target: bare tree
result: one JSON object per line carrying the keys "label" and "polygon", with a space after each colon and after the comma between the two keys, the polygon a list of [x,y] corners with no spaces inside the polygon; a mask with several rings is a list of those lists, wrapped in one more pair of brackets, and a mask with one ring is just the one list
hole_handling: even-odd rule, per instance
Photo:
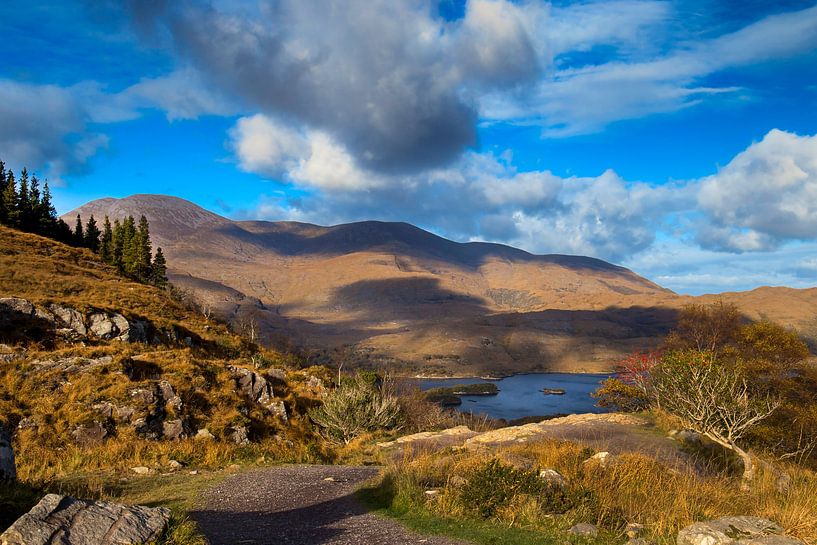
{"label": "bare tree", "polygon": [[742,482],[745,488],[754,479],[755,471],[751,456],[738,444],[748,431],[773,413],[779,405],[778,401],[768,397],[756,397],[752,395],[746,381],[737,370],[717,363],[708,352],[682,352],[666,358],[655,372],[653,383],[654,396],[664,410],[678,417],[686,426],[735,453],[742,459],[744,469]]}

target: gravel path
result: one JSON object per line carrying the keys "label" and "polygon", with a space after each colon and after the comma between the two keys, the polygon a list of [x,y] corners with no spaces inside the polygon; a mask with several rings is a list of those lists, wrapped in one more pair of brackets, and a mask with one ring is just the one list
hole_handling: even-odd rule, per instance
{"label": "gravel path", "polygon": [[281,544],[322,545],[326,544],[383,545],[425,544],[434,545],[463,545],[462,543],[439,537],[426,537],[411,533],[395,521],[374,515],[355,499],[354,492],[361,484],[377,475],[379,469],[372,467],[293,465],[243,472],[229,478],[205,493],[201,508],[191,514],[212,545],[250,545]]}

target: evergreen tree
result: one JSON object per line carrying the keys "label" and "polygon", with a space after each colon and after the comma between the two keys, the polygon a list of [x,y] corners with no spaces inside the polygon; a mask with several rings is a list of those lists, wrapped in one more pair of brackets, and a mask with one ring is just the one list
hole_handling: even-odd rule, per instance
{"label": "evergreen tree", "polygon": [[97,254],[99,251],[101,233],[93,215],[91,215],[87,223],[84,233],[84,246]]}
{"label": "evergreen tree", "polygon": [[16,210],[17,218],[17,227],[23,230],[29,230],[30,226],[30,219],[29,212],[31,208],[29,198],[29,183],[27,170],[23,168],[20,175],[19,190],[17,196]]}
{"label": "evergreen tree", "polygon": [[140,218],[137,230],[135,243],[136,249],[135,258],[134,275],[139,281],[148,282],[151,278],[151,263],[152,249],[149,232],[149,223],[143,214]]}
{"label": "evergreen tree", "polygon": [[84,242],[85,240],[83,232],[83,227],[81,217],[78,213],[76,218],[76,222],[73,234],[73,241],[74,245],[80,247],[84,246]]}
{"label": "evergreen tree", "polygon": [[7,177],[5,167],[5,163],[2,161],[0,161],[0,224],[5,224],[7,221],[7,213],[4,201],[3,196],[5,192],[7,184]]}
{"label": "evergreen tree", "polygon": [[113,242],[113,234],[111,224],[107,215],[106,215],[104,219],[102,234],[101,236],[99,252],[104,262],[109,264],[113,264],[113,257],[114,253]]}
{"label": "evergreen tree", "polygon": [[5,215],[5,222],[8,226],[15,227],[19,227],[18,198],[18,194],[16,188],[14,173],[9,170],[6,174],[6,186],[2,195],[3,207]]}
{"label": "evergreen tree", "polygon": [[123,221],[122,228],[122,243],[123,247],[122,254],[122,269],[125,274],[132,277],[136,277],[138,266],[138,258],[139,248],[134,218],[129,216]]}
{"label": "evergreen tree", "polygon": [[153,260],[152,269],[151,282],[156,286],[161,288],[166,287],[168,281],[166,276],[167,268],[166,260],[163,254],[161,247],[158,247],[155,256]]}
{"label": "evergreen tree", "polygon": [[117,267],[122,272],[124,268],[123,260],[124,246],[124,228],[118,219],[115,219],[112,234],[112,247],[111,264]]}

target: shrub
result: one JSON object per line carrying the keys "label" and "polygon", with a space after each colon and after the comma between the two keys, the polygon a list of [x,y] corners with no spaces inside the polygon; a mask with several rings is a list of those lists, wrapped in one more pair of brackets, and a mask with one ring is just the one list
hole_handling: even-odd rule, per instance
{"label": "shrub", "polygon": [[493,517],[501,507],[508,505],[515,497],[521,494],[539,494],[546,488],[547,484],[539,478],[537,472],[530,470],[518,469],[512,466],[504,464],[497,459],[491,459],[478,467],[469,474],[466,482],[459,490],[458,499],[465,511],[483,518]]}
{"label": "shrub", "polygon": [[600,387],[590,395],[597,400],[596,405],[603,408],[608,408],[622,412],[635,412],[643,410],[649,407],[649,399],[643,390],[633,385],[628,384],[617,378],[609,378],[602,382]]}
{"label": "shrub", "polygon": [[403,417],[398,400],[389,390],[386,384],[371,381],[371,377],[357,375],[351,379],[342,381],[340,385],[325,398],[323,405],[309,411],[309,416],[314,423],[321,427],[324,435],[330,440],[337,443],[348,444],[354,439],[364,433],[380,430],[399,430],[403,424]]}

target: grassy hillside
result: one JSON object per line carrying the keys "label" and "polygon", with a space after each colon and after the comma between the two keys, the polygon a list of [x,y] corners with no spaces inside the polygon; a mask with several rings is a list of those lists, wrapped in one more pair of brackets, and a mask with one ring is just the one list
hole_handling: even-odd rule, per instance
{"label": "grassy hillside", "polygon": [[[189,468],[217,468],[244,461],[319,460],[326,456],[304,413],[317,403],[326,371],[320,368],[298,369],[293,357],[256,346],[177,301],[170,292],[124,279],[89,251],[73,248],[38,236],[0,227],[0,298],[20,298],[32,302],[41,313],[57,305],[75,310],[87,320],[93,314],[122,314],[130,323],[147,324],[150,342],[133,342],[89,336],[81,338],[47,334],[49,328],[16,323],[0,320],[0,424],[13,431],[19,481],[36,489],[73,489],[77,487],[87,495],[104,497],[109,475],[127,473],[135,466],[144,466],[156,474],[169,471],[171,459]],[[259,376],[268,383],[267,397],[258,399],[238,383],[242,374],[255,385]]]}

